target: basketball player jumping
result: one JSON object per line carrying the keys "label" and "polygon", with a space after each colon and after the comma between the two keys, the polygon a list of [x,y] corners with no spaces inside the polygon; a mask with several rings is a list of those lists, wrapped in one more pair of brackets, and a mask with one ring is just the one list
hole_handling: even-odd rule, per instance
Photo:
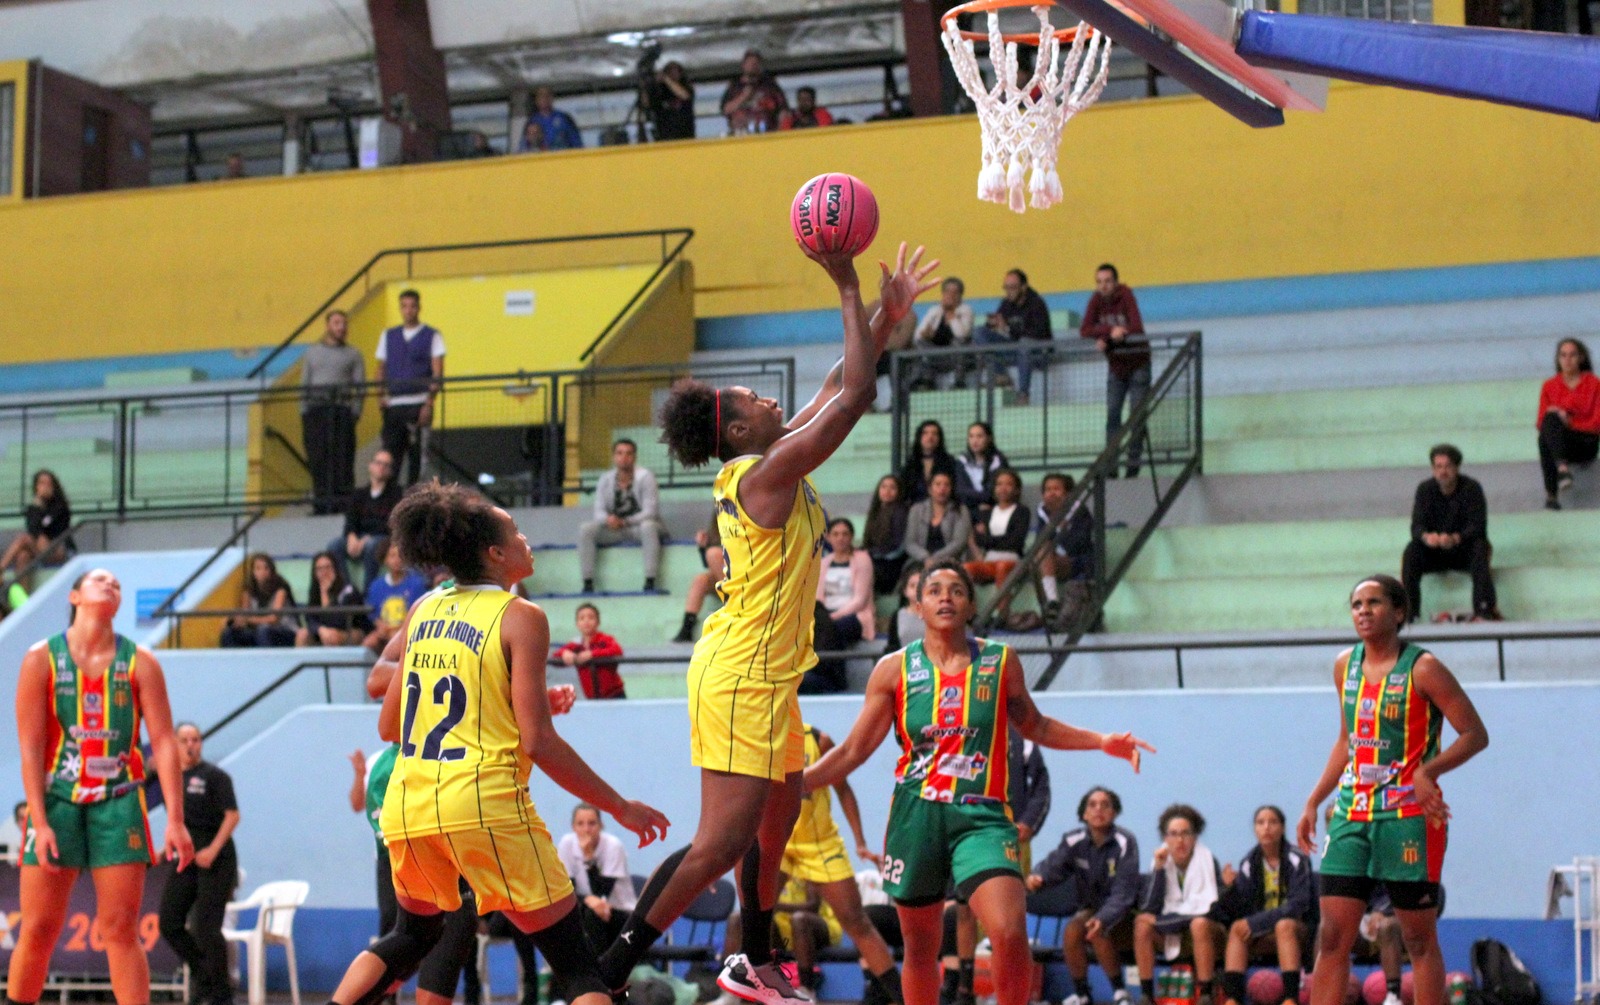
{"label": "basketball player jumping", "polygon": [[717,389],[695,381],[680,382],[662,410],[663,439],[679,462],[693,468],[715,459],[723,464],[712,489],[725,559],[718,590],[724,606],[708,618],[687,672],[692,760],[701,770],[702,813],[692,844],[668,857],[648,882],[628,925],[600,959],[600,975],[610,988],[619,990],[652,943],[713,880],[739,865],[744,953],[730,956],[718,981],[725,990],[751,1001],[770,1003],[803,998],[771,959],[771,916],[778,897],[782,855],[798,818],[805,753],[797,690],[801,675],[817,662],[813,647],[813,610],[826,518],[809,474],[832,455],[872,404],[878,358],[893,327],[938,280],[927,280],[937,263],[921,264],[921,247],[908,257],[902,242],[893,272],[880,262],[880,309],[869,322],[850,254],[805,252],[824,268],[838,289],[844,330],[844,355],[814,399],[787,423],[778,404],[743,387]]}

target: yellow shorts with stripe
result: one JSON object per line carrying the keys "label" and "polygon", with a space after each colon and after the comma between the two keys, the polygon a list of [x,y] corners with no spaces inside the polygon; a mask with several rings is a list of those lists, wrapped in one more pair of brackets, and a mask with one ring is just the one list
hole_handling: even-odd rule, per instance
{"label": "yellow shorts with stripe", "polygon": [[687,674],[692,764],[701,768],[779,781],[805,767],[804,727],[797,697],[801,675],[774,682],[760,681],[699,663],[692,663]]}
{"label": "yellow shorts with stripe", "polygon": [[783,872],[791,877],[816,883],[829,883],[842,880],[854,880],[855,876],[852,862],[846,850],[842,837],[835,831],[832,839],[818,844],[799,846],[792,843],[786,848],[781,868]]}
{"label": "yellow shorts with stripe", "polygon": [[573,885],[560,861],[549,832],[537,815],[530,812],[527,824],[510,822],[486,828],[407,837],[387,842],[395,891],[405,897],[431,903],[449,913],[462,905],[457,877],[464,878],[475,893],[478,912],[539,910],[573,894]]}

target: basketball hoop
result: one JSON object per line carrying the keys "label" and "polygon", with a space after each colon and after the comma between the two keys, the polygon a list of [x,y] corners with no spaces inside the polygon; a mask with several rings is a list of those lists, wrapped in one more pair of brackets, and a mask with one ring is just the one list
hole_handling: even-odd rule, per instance
{"label": "basketball hoop", "polygon": [[[1087,24],[1057,30],[1049,22],[1050,7],[1035,0],[974,0],[949,10],[941,19],[942,39],[960,83],[976,105],[982,140],[982,166],[978,181],[978,198],[1006,205],[1019,214],[1028,206],[1043,210],[1061,201],[1063,192],[1056,165],[1063,128],[1071,117],[1094,103],[1101,95],[1109,75],[1111,39]],[[1030,7],[1039,19],[1038,33],[1001,34],[998,11],[1015,7]],[[997,79],[992,89],[985,85],[973,42],[987,38]],[[1038,53],[1032,78],[1018,85],[1018,45],[1037,45]],[[955,20],[960,14],[986,12],[988,33],[960,31]],[[1063,58],[1062,43],[1071,40]]]}

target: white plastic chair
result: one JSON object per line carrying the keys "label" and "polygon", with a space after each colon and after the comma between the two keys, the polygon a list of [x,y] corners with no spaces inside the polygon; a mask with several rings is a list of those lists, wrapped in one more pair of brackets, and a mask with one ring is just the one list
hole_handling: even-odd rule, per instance
{"label": "white plastic chair", "polygon": [[[265,948],[270,944],[282,945],[286,948],[291,994],[293,1005],[300,1005],[296,958],[292,930],[296,909],[306,901],[310,885],[303,881],[287,880],[267,883],[256,888],[245,900],[232,902],[226,905],[222,933],[226,940],[242,944],[246,950],[248,974],[248,1002],[252,1005],[264,1005],[266,1000],[265,981]],[[254,928],[242,929],[237,927],[238,912],[253,908],[258,910]]]}

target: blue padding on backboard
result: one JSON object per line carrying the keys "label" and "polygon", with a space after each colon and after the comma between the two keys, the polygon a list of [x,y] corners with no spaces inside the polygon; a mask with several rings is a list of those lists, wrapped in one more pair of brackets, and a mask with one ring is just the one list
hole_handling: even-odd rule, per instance
{"label": "blue padding on backboard", "polygon": [[1113,41],[1250,126],[1259,128],[1283,125],[1282,110],[1243,91],[1217,76],[1202,64],[1162,39],[1104,0],[1060,0],[1063,6],[1110,37]]}
{"label": "blue padding on backboard", "polygon": [[1349,18],[1246,11],[1235,50],[1253,65],[1482,100],[1600,121],[1600,38],[1525,31],[1381,22]]}

